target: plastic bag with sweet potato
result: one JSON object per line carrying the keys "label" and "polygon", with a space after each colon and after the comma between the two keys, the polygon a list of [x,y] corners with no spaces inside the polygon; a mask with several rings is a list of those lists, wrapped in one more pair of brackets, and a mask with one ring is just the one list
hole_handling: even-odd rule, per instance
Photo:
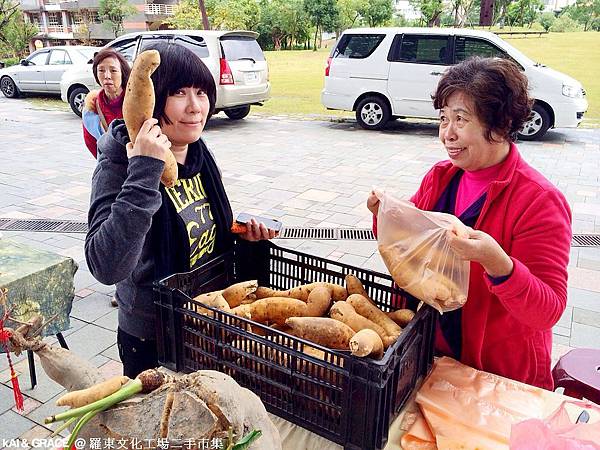
{"label": "plastic bag with sweet potato", "polygon": [[420,210],[408,201],[399,200],[387,194],[379,194],[380,204],[377,217],[378,246],[380,254],[392,277],[399,287],[420,300],[430,305],[442,313],[454,310],[463,306],[467,299],[470,267],[469,262],[462,259],[449,247],[446,233],[451,232],[460,236],[468,235],[465,225],[457,218],[449,214]]}

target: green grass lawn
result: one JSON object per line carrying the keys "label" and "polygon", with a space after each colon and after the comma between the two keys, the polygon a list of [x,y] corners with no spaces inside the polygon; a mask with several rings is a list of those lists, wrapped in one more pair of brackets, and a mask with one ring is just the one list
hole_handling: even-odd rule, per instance
{"label": "green grass lawn", "polygon": [[[323,86],[325,64],[331,47],[317,51],[293,51],[265,52],[269,65],[272,88],[272,98],[261,108],[254,108],[253,112],[269,114],[299,114],[338,116],[353,114],[326,110],[320,103],[320,92]],[[587,126],[600,127],[600,79],[597,75],[600,71],[600,33],[595,32],[579,33],[551,33],[540,37],[515,38],[506,40],[532,59],[569,75],[580,81],[584,86],[590,106],[583,125]]]}

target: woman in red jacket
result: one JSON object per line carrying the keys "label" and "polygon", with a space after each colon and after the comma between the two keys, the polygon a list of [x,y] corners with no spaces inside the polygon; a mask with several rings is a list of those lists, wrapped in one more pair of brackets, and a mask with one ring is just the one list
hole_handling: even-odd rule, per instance
{"label": "woman in red jacket", "polygon": [[[565,308],[567,299],[567,272],[571,235],[571,211],[563,195],[542,175],[523,160],[514,142],[516,135],[530,115],[532,101],[528,96],[527,78],[512,61],[495,58],[473,58],[452,67],[441,78],[434,97],[434,106],[440,113],[439,137],[450,159],[438,163],[425,175],[420,187],[411,200],[420,209],[453,214],[471,228],[469,238],[450,237],[450,245],[457,254],[471,262],[468,299],[463,308],[440,316],[435,343],[437,353],[453,357],[470,366],[547,389],[553,389],[551,368],[552,327],[558,322]],[[371,193],[366,206],[376,215],[378,208],[377,198]]]}
{"label": "woman in red jacket", "polygon": [[124,91],[131,70],[128,63],[122,55],[113,49],[109,48],[100,51],[95,55],[92,68],[95,79],[102,89],[91,91],[86,97],[82,115],[84,140],[87,147],[94,157],[97,158],[97,141],[106,131],[112,121],[123,117],[122,110]]}

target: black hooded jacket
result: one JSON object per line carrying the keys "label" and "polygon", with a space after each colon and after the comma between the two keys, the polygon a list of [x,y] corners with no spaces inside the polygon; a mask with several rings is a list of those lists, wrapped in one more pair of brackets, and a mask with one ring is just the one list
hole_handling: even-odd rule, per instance
{"label": "black hooded jacket", "polygon": [[[165,163],[152,157],[138,156],[127,159],[126,144],[130,141],[123,120],[115,120],[98,142],[98,163],[93,175],[90,206],[88,221],[89,230],[85,242],[85,254],[88,266],[94,277],[103,284],[116,284],[116,293],[119,304],[119,328],[131,335],[145,339],[155,339],[155,310],[152,298],[152,285],[154,281],[174,273],[188,271],[190,249],[185,225],[166,196],[165,189],[159,182]],[[217,227],[216,255],[230,248],[234,241],[230,230],[232,222],[231,208],[221,180],[221,175],[210,152],[202,140],[189,145],[185,165],[178,164],[180,178],[190,178],[200,172]]]}

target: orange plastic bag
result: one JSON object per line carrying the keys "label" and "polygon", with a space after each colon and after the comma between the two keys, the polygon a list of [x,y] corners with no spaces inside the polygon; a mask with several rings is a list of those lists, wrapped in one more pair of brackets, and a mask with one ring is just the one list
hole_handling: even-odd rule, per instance
{"label": "orange plastic bag", "polygon": [[377,219],[378,247],[383,260],[397,285],[410,294],[437,309],[441,313],[458,309],[466,302],[468,289],[470,265],[455,254],[449,245],[447,235],[448,231],[453,232],[460,236],[468,236],[467,227],[454,216],[447,214],[420,210],[408,201],[399,200],[385,193],[377,193],[380,203]]}
{"label": "orange plastic bag", "polygon": [[587,410],[600,412],[600,408],[592,403],[580,401],[564,401],[551,416],[544,420],[536,419],[525,420],[512,426],[510,438],[510,449],[515,450],[592,450],[600,450],[600,421],[596,420],[586,423],[580,423],[574,424],[566,410],[566,404],[576,405]]}

